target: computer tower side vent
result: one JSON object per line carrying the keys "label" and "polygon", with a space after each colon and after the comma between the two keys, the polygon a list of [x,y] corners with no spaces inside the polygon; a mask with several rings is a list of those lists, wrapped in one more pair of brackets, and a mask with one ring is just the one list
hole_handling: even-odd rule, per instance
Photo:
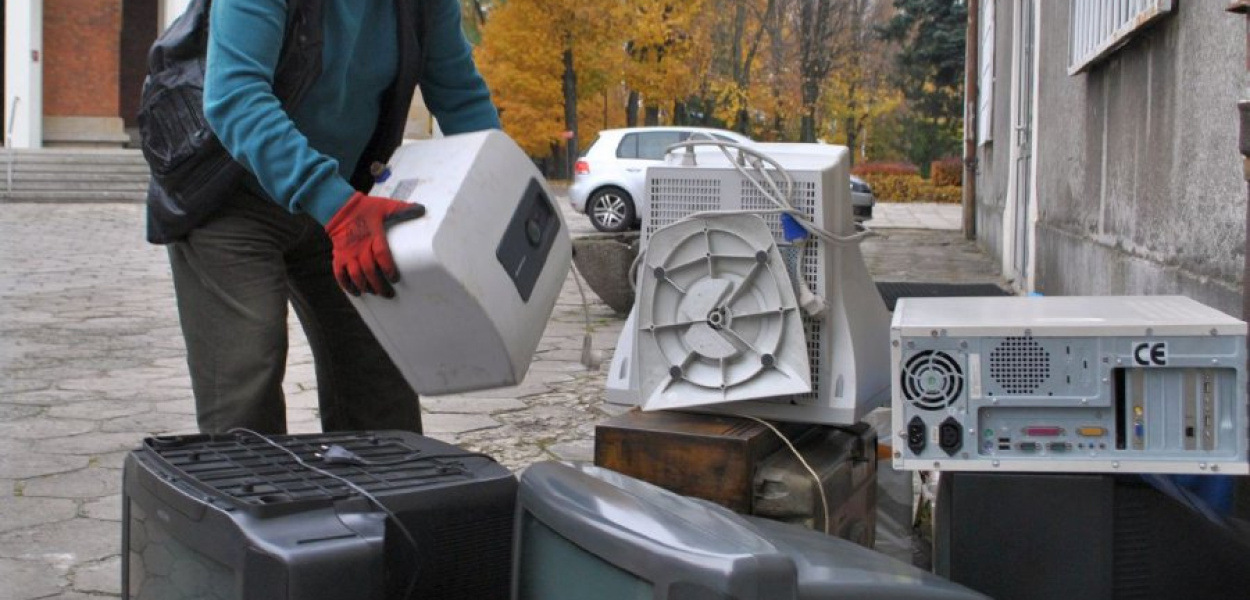
{"label": "computer tower side vent", "polygon": [[1038,388],[1051,377],[1051,356],[1032,336],[1006,337],[990,354],[990,374],[996,384],[1004,391],[1011,394],[1032,394],[1037,392]]}

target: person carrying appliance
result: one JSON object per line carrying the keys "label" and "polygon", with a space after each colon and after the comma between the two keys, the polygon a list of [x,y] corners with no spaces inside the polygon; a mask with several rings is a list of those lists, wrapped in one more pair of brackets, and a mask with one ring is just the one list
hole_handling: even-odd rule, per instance
{"label": "person carrying appliance", "polygon": [[[385,237],[384,220],[415,218],[424,213],[422,206],[367,195],[377,170],[399,144],[416,87],[445,134],[500,128],[498,115],[462,31],[458,0],[212,0],[203,93],[204,116],[225,150],[251,174],[210,215],[168,246],[180,320],[186,344],[199,427],[203,433],[218,433],[241,427],[264,433],[286,432],[283,380],[288,350],[287,303],[293,304],[314,354],[321,424],[324,431],[395,429],[422,431],[418,399],[343,293],[394,296],[391,284],[399,278]],[[296,66],[276,74],[285,43],[321,40],[292,59]],[[293,110],[287,110],[274,90],[294,78],[303,96]]]}

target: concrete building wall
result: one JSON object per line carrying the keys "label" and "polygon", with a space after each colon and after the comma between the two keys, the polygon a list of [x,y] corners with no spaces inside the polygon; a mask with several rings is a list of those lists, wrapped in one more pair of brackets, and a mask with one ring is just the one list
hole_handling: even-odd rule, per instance
{"label": "concrete building wall", "polygon": [[[1036,167],[1037,171],[1036,289],[1049,295],[1184,294],[1236,315],[1241,312],[1245,241],[1246,195],[1237,143],[1237,101],[1246,59],[1245,22],[1224,12],[1223,2],[1176,2],[1175,12],[1133,36],[1128,44],[1082,74],[1068,75],[1069,2],[1038,2],[1040,24]],[[1011,122],[1001,123],[995,115],[996,133],[1008,136]],[[991,174],[996,178],[1005,159],[996,156]],[[1004,44],[997,56],[1010,56],[1009,45]],[[998,1],[1000,13],[1013,2]]]}
{"label": "concrete building wall", "polygon": [[1014,3],[1000,0],[995,5],[994,45],[995,51],[992,82],[980,82],[981,86],[993,85],[993,105],[991,116],[993,136],[989,142],[977,145],[977,188],[976,227],[979,244],[986,253],[1001,263],[1003,259],[1003,222],[1009,183],[1012,122],[1011,107],[1011,65],[1012,23],[1014,16]]}

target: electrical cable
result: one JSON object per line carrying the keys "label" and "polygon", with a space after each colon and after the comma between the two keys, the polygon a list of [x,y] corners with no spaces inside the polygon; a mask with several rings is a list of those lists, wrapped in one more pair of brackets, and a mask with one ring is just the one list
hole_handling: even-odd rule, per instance
{"label": "electrical cable", "polygon": [[424,454],[416,452],[394,459],[383,461],[376,461],[367,459],[336,444],[328,446],[323,446],[323,452],[317,456],[328,464],[340,465],[375,466],[391,466],[425,460],[465,458],[482,458],[494,461],[494,458],[486,454],[470,452],[435,454]]}
{"label": "electrical cable", "polygon": [[830,522],[831,516],[827,498],[820,477],[789,439],[778,429],[770,423],[755,416],[732,413],[736,416],[753,420],[763,425],[772,431],[789,449],[813,479],[821,502],[823,514],[824,531],[825,535],[830,535]]}
{"label": "electrical cable", "polygon": [[589,314],[589,306],[579,271],[575,262],[570,262],[571,272],[580,296],[585,330],[581,359],[582,364],[589,370],[597,369],[601,363],[601,359],[593,348],[593,332]]}
{"label": "electrical cable", "polygon": [[365,498],[384,512],[387,516],[396,526],[412,549],[413,553],[413,573],[403,598],[406,600],[412,598],[418,581],[420,568],[419,559],[419,545],[412,534],[396,514],[387,507],[371,493],[365,490],[358,485],[343,477],[309,464],[290,449],[274,441],[266,435],[244,428],[232,428],[226,433],[235,434],[242,433],[247,434],[287,454],[297,463],[305,468],[329,478],[338,481]]}
{"label": "electrical cable", "polygon": [[[722,214],[767,214],[779,212],[789,214],[806,230],[821,239],[832,243],[851,244],[858,243],[877,234],[869,229],[847,236],[836,235],[821,228],[807,218],[806,214],[794,207],[788,198],[793,192],[793,181],[788,172],[780,163],[763,152],[742,144],[720,140],[701,140],[691,139],[668,146],[668,151],[687,147],[708,146],[719,147],[737,171],[744,177],[768,200],[779,208],[770,210],[719,211],[707,211],[690,215],[686,218],[694,218]],[[777,186],[771,175],[758,162],[751,165],[776,192],[769,191],[758,179],[732,158],[727,149],[738,150],[740,154],[751,156],[772,167],[786,180],[786,191],[782,192]]]}

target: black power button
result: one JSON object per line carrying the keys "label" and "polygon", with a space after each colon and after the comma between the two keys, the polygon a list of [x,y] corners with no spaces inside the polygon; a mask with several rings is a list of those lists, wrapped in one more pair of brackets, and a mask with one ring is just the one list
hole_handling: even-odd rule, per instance
{"label": "black power button", "polygon": [[526,238],[531,247],[537,248],[542,241],[543,233],[543,229],[542,225],[539,221],[539,215],[533,215],[525,222],[525,230]]}

